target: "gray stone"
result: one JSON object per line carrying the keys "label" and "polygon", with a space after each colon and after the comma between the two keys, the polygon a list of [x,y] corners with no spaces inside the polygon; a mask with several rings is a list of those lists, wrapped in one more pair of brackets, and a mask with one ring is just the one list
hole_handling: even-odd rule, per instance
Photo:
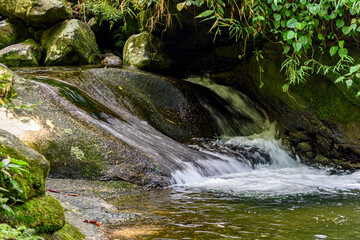
{"label": "gray stone", "polygon": [[104,53],[106,54],[102,54],[103,60],[102,58],[101,64],[106,66],[113,67],[121,66],[122,65],[122,61],[119,57],[112,53]]}
{"label": "gray stone", "polygon": [[30,39],[29,39],[24,42],[12,45],[9,46],[0,50],[0,63],[2,63],[9,67],[24,67],[28,66],[31,67],[38,66],[41,59],[41,51],[40,47],[34,40]]}

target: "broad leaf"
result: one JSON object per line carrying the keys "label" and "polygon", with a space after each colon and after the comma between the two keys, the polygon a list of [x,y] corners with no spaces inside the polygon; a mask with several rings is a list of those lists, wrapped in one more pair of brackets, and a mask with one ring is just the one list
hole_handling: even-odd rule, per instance
{"label": "broad leaf", "polygon": [[330,55],[333,56],[335,55],[339,48],[338,46],[332,46],[329,51]]}

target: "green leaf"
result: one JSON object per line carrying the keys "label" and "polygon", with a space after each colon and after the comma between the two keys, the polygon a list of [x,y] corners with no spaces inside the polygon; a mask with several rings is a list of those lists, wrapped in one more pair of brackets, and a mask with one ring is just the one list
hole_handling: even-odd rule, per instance
{"label": "green leaf", "polygon": [[2,160],[3,167],[5,167],[10,163],[10,159],[8,158]]}
{"label": "green leaf", "polygon": [[356,72],[360,69],[360,65],[356,65],[351,67],[350,68],[350,74],[352,74]]}
{"label": "green leaf", "polygon": [[298,52],[301,50],[302,46],[303,45],[299,42],[294,42],[292,45],[295,51]]}
{"label": "green leaf", "polygon": [[339,47],[341,48],[345,47],[344,46],[345,41],[344,40],[340,40],[342,41],[339,41]]}
{"label": "green leaf", "polygon": [[296,28],[296,26],[297,20],[294,18],[293,18],[288,21],[287,22],[287,27],[290,28]]}
{"label": "green leaf", "polygon": [[350,27],[344,26],[342,29],[343,34],[347,35],[348,34],[350,33],[351,29]]}
{"label": "green leaf", "polygon": [[284,52],[282,53],[287,54],[285,53],[289,52],[290,48],[291,47],[287,45],[285,46],[284,47]]}
{"label": "green leaf", "polygon": [[345,48],[340,48],[338,52],[338,53],[341,58],[345,58],[347,56],[348,52],[349,51]]}
{"label": "green leaf", "polygon": [[176,7],[178,11],[181,11],[186,5],[187,1],[183,1],[185,2],[179,3],[177,4]]}
{"label": "green leaf", "polygon": [[214,12],[214,10],[208,10],[204,11],[197,16],[195,17],[198,18],[202,18],[207,17],[213,14]]}
{"label": "green leaf", "polygon": [[289,39],[293,39],[296,35],[297,34],[293,31],[291,30],[289,31],[288,31],[286,36],[288,40]]}
{"label": "green leaf", "polygon": [[289,86],[288,84],[284,84],[282,87],[282,91],[284,92],[288,92]]}
{"label": "green leaf", "polygon": [[342,28],[344,25],[344,21],[340,19],[337,19],[336,21],[336,25],[338,28]]}
{"label": "green leaf", "polygon": [[275,21],[280,21],[281,19],[281,15],[276,13],[275,12],[274,17]]}
{"label": "green leaf", "polygon": [[342,76],[338,78],[335,80],[335,83],[343,82],[344,78],[344,76]]}
{"label": "green leaf", "polygon": [[322,35],[324,34],[319,33],[318,35],[318,39],[321,40],[325,40],[324,36]]}
{"label": "green leaf", "polygon": [[329,51],[330,55],[333,56],[335,55],[339,48],[338,46],[332,46]]}
{"label": "green leaf", "polygon": [[350,79],[345,82],[348,88],[350,88],[352,86],[353,82],[354,81]]}
{"label": "green leaf", "polygon": [[360,91],[358,91],[356,95],[357,99],[360,95]]}
{"label": "green leaf", "polygon": [[308,42],[308,37],[306,36],[302,36],[299,38],[299,42],[303,45],[306,45]]}
{"label": "green leaf", "polygon": [[14,214],[13,213],[13,212],[11,208],[5,204],[3,204],[2,203],[1,208],[3,208],[8,215]]}

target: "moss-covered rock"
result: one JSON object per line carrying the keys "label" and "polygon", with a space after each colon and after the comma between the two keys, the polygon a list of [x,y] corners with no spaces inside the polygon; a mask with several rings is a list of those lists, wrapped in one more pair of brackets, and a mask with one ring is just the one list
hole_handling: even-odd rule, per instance
{"label": "moss-covered rock", "polygon": [[65,66],[70,65],[77,65],[98,64],[100,61],[100,52],[98,48],[94,34],[88,25],[78,20],[72,19],[74,20],[67,20],[45,31],[42,35],[41,44],[45,52],[46,52],[45,65],[49,66],[54,65],[61,65]]}
{"label": "moss-covered rock", "polygon": [[6,98],[8,98],[10,97],[11,91],[12,86],[14,77],[13,73],[7,69],[4,65],[0,64],[0,103]]}
{"label": "moss-covered rock", "polygon": [[29,34],[26,28],[23,23],[19,20],[14,18],[9,18],[2,21],[0,21],[0,49],[1,49],[10,45],[15,44],[21,42],[25,40],[29,37]]}
{"label": "moss-covered rock", "polygon": [[24,202],[30,198],[41,195],[45,193],[45,178],[47,177],[49,170],[49,164],[45,158],[40,154],[34,150],[30,148],[20,141],[17,137],[10,133],[0,129],[0,152],[7,155],[11,156],[13,158],[22,160],[26,161],[29,165],[28,172],[24,172],[22,177],[18,176],[15,178],[18,183],[20,188],[23,192],[16,191],[4,194],[7,195],[11,195],[11,196],[21,200]]}
{"label": "moss-covered rock", "polygon": [[10,225],[24,225],[30,228],[35,229],[37,233],[53,233],[61,229],[65,224],[65,214],[60,202],[53,197],[48,195],[46,195],[41,197],[37,197],[29,200],[23,204],[15,205],[13,207],[14,214],[13,218],[14,218]]}
{"label": "moss-covered rock", "polygon": [[125,65],[132,65],[140,69],[152,69],[152,70],[169,68],[172,63],[171,59],[167,55],[164,51],[161,40],[151,34],[147,32],[141,32],[143,33],[132,35],[126,42],[123,51],[123,61]]}
{"label": "moss-covered rock", "polygon": [[24,42],[12,45],[11,45],[0,50],[0,63],[2,63],[9,67],[24,67],[28,66],[31,67],[38,66],[41,59],[41,51],[40,47],[34,40],[30,39],[29,39]]}
{"label": "moss-covered rock", "polygon": [[52,235],[52,240],[81,240],[85,239],[85,237],[77,228],[72,225],[68,223],[65,223],[64,227],[57,231]]}
{"label": "moss-covered rock", "polygon": [[23,21],[28,23],[34,26],[41,27],[48,27],[60,22],[64,20],[72,17],[72,12],[68,3],[66,0],[5,0],[0,1],[0,14],[7,16],[10,16],[22,19]]}

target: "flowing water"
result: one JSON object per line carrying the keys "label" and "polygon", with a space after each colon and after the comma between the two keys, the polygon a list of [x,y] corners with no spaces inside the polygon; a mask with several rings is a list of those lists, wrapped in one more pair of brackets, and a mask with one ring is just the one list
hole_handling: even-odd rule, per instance
{"label": "flowing water", "polygon": [[[133,236],[115,235],[119,238],[144,239],[360,239],[360,229],[358,225],[360,221],[360,172],[340,175],[332,175],[330,169],[315,169],[301,164],[298,158],[290,156],[275,137],[275,126],[268,121],[265,114],[255,107],[246,96],[230,88],[212,83],[209,79],[193,78],[190,81],[209,87],[228,103],[225,105],[227,116],[222,115],[222,109],[215,109],[203,101],[204,106],[215,116],[218,124],[223,131],[223,135],[214,139],[197,139],[191,147],[197,150],[215,156],[214,160],[199,160],[183,163],[184,168],[173,172],[173,186],[164,190],[112,200],[120,209],[150,214],[152,217],[147,221],[140,224],[148,226],[147,230]],[[135,232],[138,225],[119,227]],[[230,111],[232,118],[227,117]]]}

